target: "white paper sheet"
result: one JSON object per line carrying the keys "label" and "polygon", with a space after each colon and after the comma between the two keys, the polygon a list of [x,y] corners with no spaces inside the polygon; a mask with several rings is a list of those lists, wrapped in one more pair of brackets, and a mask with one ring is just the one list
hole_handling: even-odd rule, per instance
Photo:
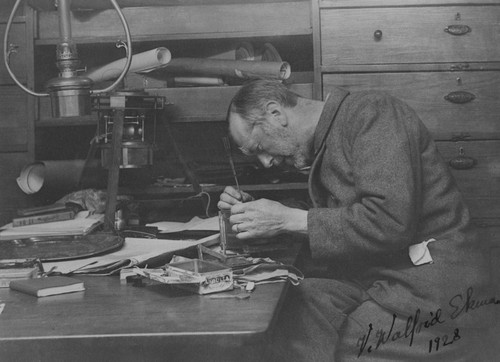
{"label": "white paper sheet", "polygon": [[147,226],[153,226],[158,228],[159,232],[164,233],[169,233],[185,231],[190,230],[204,230],[219,231],[219,226],[218,215],[213,217],[204,219],[198,217],[194,217],[189,221],[185,223],[179,222],[173,222],[165,221],[148,224]]}
{"label": "white paper sheet", "polygon": [[43,265],[46,272],[55,266],[54,271],[60,272],[64,274],[74,271],[77,273],[86,273],[93,269],[108,267],[109,271],[125,267],[130,267],[138,264],[160,255],[185,249],[189,247],[204,243],[208,243],[218,239],[220,234],[216,234],[197,240],[180,240],[158,239],[134,238],[125,238],[124,246],[119,250],[105,255],[80,259],[56,262],[44,262]]}

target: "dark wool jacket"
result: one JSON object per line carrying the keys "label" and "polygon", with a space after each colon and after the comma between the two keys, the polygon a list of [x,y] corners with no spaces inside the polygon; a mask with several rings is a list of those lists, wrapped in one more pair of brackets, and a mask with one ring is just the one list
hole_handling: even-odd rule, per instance
{"label": "dark wool jacket", "polygon": [[[449,317],[465,298],[460,297],[450,300],[458,294],[465,296],[467,288],[472,287],[477,294],[488,282],[487,264],[470,225],[469,212],[451,174],[442,159],[427,129],[412,109],[404,103],[384,93],[372,92],[349,93],[341,89],[332,89],[315,132],[314,144],[316,155],[309,178],[309,190],[314,206],[308,213],[308,226],[312,258],[326,259],[335,278],[349,280],[362,286],[374,300],[386,308],[404,315],[412,315],[419,309],[426,313],[442,308]],[[437,240],[427,244],[434,263],[415,266],[408,255],[409,246],[431,238]]]}

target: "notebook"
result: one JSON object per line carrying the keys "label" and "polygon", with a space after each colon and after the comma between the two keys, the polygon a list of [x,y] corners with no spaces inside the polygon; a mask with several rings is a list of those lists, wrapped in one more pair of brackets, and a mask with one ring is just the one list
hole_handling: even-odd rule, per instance
{"label": "notebook", "polygon": [[43,297],[47,296],[81,291],[85,290],[84,283],[78,279],[64,276],[52,276],[48,277],[10,281],[10,289],[18,291],[39,297]]}
{"label": "notebook", "polygon": [[71,220],[59,221],[48,223],[39,224],[15,227],[11,223],[2,227],[0,231],[0,240],[11,240],[28,238],[33,237],[47,237],[75,235],[85,235],[94,230],[103,223],[104,218],[104,214],[91,214],[87,211],[81,211]]}

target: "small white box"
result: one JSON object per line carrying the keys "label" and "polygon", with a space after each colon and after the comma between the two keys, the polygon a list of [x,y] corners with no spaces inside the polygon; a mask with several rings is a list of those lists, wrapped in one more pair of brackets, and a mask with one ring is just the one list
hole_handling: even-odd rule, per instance
{"label": "small white box", "polygon": [[166,272],[172,276],[182,276],[195,278],[201,280],[197,283],[175,284],[180,288],[200,294],[206,294],[230,290],[233,290],[233,274],[231,269],[221,265],[214,263],[198,259],[191,259],[193,260],[167,264],[165,267]]}

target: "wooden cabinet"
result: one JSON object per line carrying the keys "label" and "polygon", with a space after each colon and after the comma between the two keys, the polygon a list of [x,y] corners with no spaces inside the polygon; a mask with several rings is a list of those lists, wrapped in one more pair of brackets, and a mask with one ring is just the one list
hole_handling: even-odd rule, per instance
{"label": "wooden cabinet", "polygon": [[[453,173],[469,204],[473,216],[480,225],[499,225],[500,215],[500,68],[500,3],[492,1],[400,1],[356,0],[346,1],[314,0],[313,5],[313,22],[315,65],[315,96],[321,98],[328,86],[339,86],[353,91],[371,89],[384,91],[404,100],[414,108],[433,135],[444,158],[449,163]],[[461,168],[458,164],[465,156],[470,163],[469,167]]]}
{"label": "wooden cabinet", "polygon": [[[26,195],[21,191],[16,182],[21,170],[25,165],[33,160],[34,138],[34,110],[35,106],[33,98],[25,93],[16,85],[7,72],[2,58],[0,66],[0,203],[0,226],[10,222],[18,209],[27,206],[28,202]],[[33,87],[33,45],[32,30],[33,26],[30,10],[20,10],[13,20],[9,36],[9,44],[16,45],[16,52],[10,56],[10,67],[20,82],[29,87]],[[11,0],[0,3],[0,45],[3,49],[4,36],[7,22],[13,3]]]}

